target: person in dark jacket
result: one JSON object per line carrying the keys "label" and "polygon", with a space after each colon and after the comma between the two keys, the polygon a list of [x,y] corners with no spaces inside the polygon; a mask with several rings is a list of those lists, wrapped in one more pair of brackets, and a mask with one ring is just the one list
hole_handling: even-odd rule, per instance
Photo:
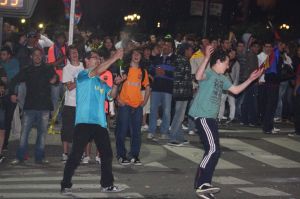
{"label": "person in dark jacket", "polygon": [[45,137],[47,132],[49,117],[49,112],[53,109],[53,105],[51,101],[51,84],[53,84],[57,81],[56,74],[53,67],[45,65],[42,58],[44,53],[39,49],[33,49],[31,56],[33,64],[24,69],[13,78],[10,85],[10,89],[11,101],[16,103],[17,99],[17,95],[14,93],[16,84],[21,82],[25,82],[26,86],[26,95],[24,107],[24,111],[22,121],[22,129],[20,141],[20,145],[17,151],[17,159],[12,162],[12,164],[18,164],[24,161],[24,156],[26,155],[28,146],[28,138],[34,123],[37,125],[37,136],[35,150],[35,159],[36,163],[40,164],[47,163],[44,152],[45,144]]}
{"label": "person in dark jacket", "polygon": [[187,142],[184,138],[182,127],[182,122],[183,122],[187,106],[189,100],[191,100],[193,96],[192,80],[191,71],[190,59],[193,54],[193,49],[191,45],[187,43],[184,43],[179,46],[178,52],[178,56],[175,62],[174,66],[175,66],[173,86],[173,99],[175,102],[175,111],[170,130],[170,140],[168,144],[174,146],[180,146]]}

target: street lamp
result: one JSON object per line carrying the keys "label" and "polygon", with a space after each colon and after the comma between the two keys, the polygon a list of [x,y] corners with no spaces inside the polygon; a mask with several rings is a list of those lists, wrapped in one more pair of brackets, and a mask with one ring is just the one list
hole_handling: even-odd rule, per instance
{"label": "street lamp", "polygon": [[161,27],[161,23],[159,22],[157,22],[157,28],[160,28]]}
{"label": "street lamp", "polygon": [[23,18],[19,21],[23,24],[27,23],[26,22],[26,19]]}
{"label": "street lamp", "polygon": [[290,28],[290,26],[289,25],[284,23],[284,24],[281,25],[280,28],[281,29],[289,30]]}
{"label": "street lamp", "polygon": [[38,26],[39,29],[43,29],[44,28],[44,24],[43,23],[39,23]]}
{"label": "street lamp", "polygon": [[135,13],[130,15],[124,16],[124,21],[125,21],[127,25],[133,25],[138,23],[138,22],[141,18],[142,17],[138,14]]}

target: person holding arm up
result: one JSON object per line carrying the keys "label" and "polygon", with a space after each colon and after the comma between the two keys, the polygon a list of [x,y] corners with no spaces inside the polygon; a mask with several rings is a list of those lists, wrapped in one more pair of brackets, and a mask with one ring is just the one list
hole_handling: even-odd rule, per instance
{"label": "person holding arm up", "polygon": [[86,69],[80,72],[77,77],[76,84],[76,109],[75,126],[72,149],[65,166],[64,171],[63,178],[61,182],[61,193],[64,195],[72,194],[71,188],[72,186],[71,180],[75,170],[80,163],[85,147],[91,139],[94,139],[98,151],[101,151],[101,178],[100,183],[102,192],[117,192],[121,191],[118,187],[113,185],[114,178],[112,172],[112,152],[109,135],[107,129],[107,125],[104,107],[105,98],[111,100],[117,96],[118,86],[125,79],[121,77],[116,77],[112,88],[108,87],[106,83],[99,78],[99,75],[109,68],[115,61],[123,57],[123,49],[119,49],[111,58],[99,65],[97,65],[99,57],[97,57],[91,52],[87,53],[86,58],[85,56]]}
{"label": "person holding arm up", "polygon": [[[214,198],[213,194],[219,192],[220,188],[211,186],[212,177],[220,155],[219,137],[217,121],[218,112],[220,107],[221,98],[223,90],[227,90],[234,94],[238,94],[262,74],[263,69],[254,70],[245,82],[239,85],[233,85],[230,81],[224,74],[229,66],[229,57],[225,51],[218,51],[214,52],[213,46],[208,46],[206,49],[204,61],[200,66],[195,76],[199,83],[199,89],[189,111],[189,115],[194,118],[202,143],[203,143],[205,152],[202,160],[197,170],[194,187],[196,189],[196,193],[199,198]],[[209,61],[211,67],[207,68],[206,67]]]}

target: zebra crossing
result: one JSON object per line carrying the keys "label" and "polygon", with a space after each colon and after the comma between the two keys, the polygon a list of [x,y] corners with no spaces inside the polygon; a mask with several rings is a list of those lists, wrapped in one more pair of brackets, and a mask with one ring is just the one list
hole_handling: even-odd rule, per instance
{"label": "zebra crossing", "polygon": [[[217,167],[216,174],[213,179],[213,183],[224,189],[232,190],[238,193],[248,194],[250,198],[281,198],[296,199],[298,196],[288,190],[284,189],[279,185],[286,183],[300,183],[300,155],[300,140],[293,139],[285,137],[269,137],[260,139],[258,145],[255,141],[248,141],[244,139],[230,138],[223,138],[219,141],[224,152],[221,157]],[[72,196],[64,196],[59,193],[60,186],[59,183],[62,177],[62,171],[63,165],[59,162],[51,163],[51,171],[47,171],[43,168],[32,165],[22,166],[16,166],[4,172],[0,172],[0,198],[146,198],[148,196],[129,182],[123,183],[121,179],[116,178],[116,184],[125,191],[118,193],[104,193],[100,192],[99,177],[98,170],[95,174],[95,166],[88,167],[84,166],[78,168],[73,179],[74,184]],[[173,172],[175,166],[163,160],[167,158],[168,153],[172,153],[179,157],[178,161],[191,165],[196,168],[204,153],[203,149],[195,145],[192,141],[192,144],[182,147],[175,147],[162,143],[145,144],[143,147],[147,150],[148,156],[142,159],[144,164],[142,167],[132,168],[133,171],[146,171]],[[293,169],[296,175],[294,177],[286,176],[262,178],[259,181],[254,178],[248,178],[237,175],[248,170],[249,162],[262,171],[273,170],[277,172],[281,170],[285,171],[289,169]],[[265,146],[270,144],[280,148],[276,151],[287,150],[293,155],[299,157],[292,159],[285,156],[281,153],[278,154],[268,150]],[[123,167],[114,162],[113,167],[121,172]],[[238,159],[230,159],[231,154],[240,158]]]}
{"label": "zebra crossing", "polygon": [[[300,173],[300,158],[298,158],[298,161],[292,160],[273,153],[247,143],[244,141],[238,139],[228,138],[221,138],[220,143],[221,147],[227,148],[233,152],[241,155],[249,159],[253,162],[257,163],[257,166],[264,168],[266,167],[261,165],[267,165],[272,168],[277,169],[297,169],[295,173]],[[233,185],[235,186],[237,190],[254,195],[255,198],[259,197],[286,197],[290,199],[293,199],[293,195],[280,190],[274,189],[275,188],[257,186],[254,182],[240,178],[232,176],[216,176],[213,178],[213,182],[224,186]],[[200,162],[204,153],[204,150],[194,146],[187,146],[182,148],[165,145],[163,147],[172,152],[180,156],[197,164]],[[262,138],[263,141],[268,142],[277,146],[291,151],[292,152],[300,153],[300,140],[294,140],[290,138],[282,137],[270,137],[266,138]],[[247,170],[247,168],[235,162],[231,162],[221,157],[215,170]],[[290,182],[291,178],[281,178],[276,180],[279,182]],[[295,177],[296,182],[300,182],[300,177]],[[275,182],[275,179],[269,179],[269,181]]]}
{"label": "zebra crossing", "polygon": [[91,174],[76,176],[73,177],[73,182],[74,184],[72,188],[73,192],[71,196],[65,196],[59,193],[60,187],[60,181],[62,177],[62,173],[56,176],[40,176],[33,172],[31,177],[27,175],[18,177],[1,177],[0,182],[0,198],[145,198],[140,194],[135,192],[127,191],[131,187],[127,186],[129,185],[116,183],[119,188],[125,191],[118,193],[104,193],[100,192],[99,177],[98,175],[91,175]]}

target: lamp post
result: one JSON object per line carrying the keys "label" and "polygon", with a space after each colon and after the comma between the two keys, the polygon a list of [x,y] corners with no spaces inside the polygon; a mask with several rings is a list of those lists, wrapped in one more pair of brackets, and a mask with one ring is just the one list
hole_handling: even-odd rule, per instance
{"label": "lamp post", "polygon": [[134,25],[138,23],[141,18],[142,17],[138,14],[134,13],[135,14],[132,14],[124,16],[124,21],[125,21],[127,25]]}

